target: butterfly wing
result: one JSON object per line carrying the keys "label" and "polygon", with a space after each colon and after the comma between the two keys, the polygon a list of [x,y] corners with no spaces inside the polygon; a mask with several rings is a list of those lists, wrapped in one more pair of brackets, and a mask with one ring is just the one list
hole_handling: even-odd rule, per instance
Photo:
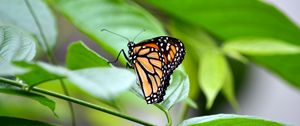
{"label": "butterfly wing", "polygon": [[136,47],[135,50],[136,56],[134,60],[133,61],[133,65],[136,72],[138,76],[139,83],[142,88],[145,99],[149,104],[154,103],[158,103],[162,101],[163,99],[163,84],[165,81],[164,72],[163,74],[164,69],[163,67],[164,63],[162,62],[163,56],[161,52],[154,48],[150,48],[145,46],[141,47]]}
{"label": "butterfly wing", "polygon": [[182,61],[184,57],[185,53],[184,47],[181,41],[177,39],[166,36],[158,37],[144,41],[135,45],[133,49],[133,55],[131,55],[133,65],[138,76],[139,82],[143,90],[144,95],[145,99],[149,104],[154,103],[158,103],[162,101],[165,94],[165,90],[166,90],[169,84],[171,74],[172,74],[175,69]]}

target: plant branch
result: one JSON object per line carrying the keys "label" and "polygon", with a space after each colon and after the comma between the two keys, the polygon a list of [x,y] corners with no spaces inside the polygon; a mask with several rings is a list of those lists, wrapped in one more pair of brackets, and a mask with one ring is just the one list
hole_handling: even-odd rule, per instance
{"label": "plant branch", "polygon": [[[30,12],[38,29],[44,44],[46,49],[47,57],[49,61],[50,62],[54,64],[56,64],[55,59],[54,61],[53,53],[47,42],[46,37],[43,30],[41,25],[31,5],[29,1],[27,0],[25,0],[26,5]],[[76,123],[74,110],[73,106],[71,102],[68,102],[69,107],[71,115],[72,121],[72,126],[76,126]],[[65,95],[69,96],[69,93],[65,84],[63,80],[61,79],[59,79],[60,83]]]}
{"label": "plant branch", "polygon": [[168,110],[166,110],[161,106],[159,104],[155,104],[156,107],[163,111],[166,116],[168,124],[167,122],[166,126],[171,126],[172,124],[172,119],[170,115]]}
{"label": "plant branch", "polygon": [[[34,92],[43,94],[47,95],[61,99],[74,103],[87,107],[100,111],[113,115],[118,117],[132,121],[142,125],[150,126],[154,126],[155,125],[138,119],[124,114],[118,112],[104,107],[99,106],[95,104],[84,101],[76,98],[64,95],[54,92],[40,88],[36,87],[32,87],[30,91],[34,91]],[[12,80],[0,77],[0,82],[4,82],[7,84],[11,84],[9,85],[15,86],[27,91],[29,91],[25,89],[28,89],[28,86],[17,81]]]}

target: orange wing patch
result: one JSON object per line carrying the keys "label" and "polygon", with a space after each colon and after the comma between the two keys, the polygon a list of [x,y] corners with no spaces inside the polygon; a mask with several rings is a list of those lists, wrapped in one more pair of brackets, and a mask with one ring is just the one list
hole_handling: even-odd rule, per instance
{"label": "orange wing patch", "polygon": [[140,50],[138,54],[140,55],[144,55],[150,52],[150,48],[146,48],[141,50]]}
{"label": "orange wing patch", "polygon": [[141,48],[141,46],[137,46],[136,48],[135,46],[133,51],[135,54],[138,53],[138,52]]}
{"label": "orange wing patch", "polygon": [[159,56],[157,52],[151,52],[151,53],[147,55],[147,57],[152,58],[159,59]]}
{"label": "orange wing patch", "polygon": [[157,49],[159,50],[159,48],[156,44],[150,43],[148,44],[144,44],[144,46],[145,46]]}
{"label": "orange wing patch", "polygon": [[154,69],[152,65],[150,63],[148,59],[143,57],[138,57],[137,60],[139,62],[143,65],[144,68],[147,68],[145,69],[151,73],[154,73]]}
{"label": "orange wing patch", "polygon": [[138,63],[135,63],[135,69],[137,72],[138,73],[142,88],[143,88],[144,94],[146,97],[150,96],[152,93],[152,88],[147,78],[147,75],[146,74]]}
{"label": "orange wing patch", "polygon": [[166,57],[168,61],[168,62],[172,63],[174,58],[175,58],[175,55],[177,51],[176,50],[175,46],[171,45],[170,45],[169,49],[170,48]]}
{"label": "orange wing patch", "polygon": [[155,66],[159,68],[162,68],[162,62],[158,60],[154,59],[150,59],[150,62]]}
{"label": "orange wing patch", "polygon": [[152,89],[153,93],[156,93],[158,89],[158,87],[156,81],[152,75],[149,76],[149,77],[151,81],[152,87],[153,91]]}

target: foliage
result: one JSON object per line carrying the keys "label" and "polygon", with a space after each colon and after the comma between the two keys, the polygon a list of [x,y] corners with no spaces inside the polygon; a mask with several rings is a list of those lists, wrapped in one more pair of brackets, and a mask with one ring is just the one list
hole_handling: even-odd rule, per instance
{"label": "foliage", "polygon": [[286,124],[283,124],[276,122],[258,118],[256,117],[246,116],[242,115],[224,114],[217,114],[219,115],[206,116],[198,117],[189,119],[182,122],[179,126],[187,126],[185,125],[194,126],[220,126],[227,125],[246,126],[250,126],[248,125],[255,126],[262,126],[266,125],[271,126],[283,126]]}
{"label": "foliage", "polygon": [[[275,8],[263,1],[245,0],[241,1],[237,0],[191,0],[181,1],[167,0],[159,1],[155,0],[139,1],[113,0],[51,0],[47,1],[33,0],[2,0],[0,4],[0,92],[6,94],[26,97],[34,100],[54,111],[56,101],[50,100],[46,95],[54,97],[84,106],[144,125],[156,125],[131,116],[122,111],[122,106],[117,100],[125,91],[130,91],[143,99],[140,87],[135,84],[135,77],[133,71],[108,64],[107,60],[88,47],[84,42],[79,40],[69,45],[65,62],[65,66],[55,64],[53,53],[57,38],[57,25],[55,21],[57,17],[53,15],[50,8],[58,14],[64,17],[79,30],[109,54],[116,56],[121,49],[126,49],[127,41],[119,37],[100,31],[102,29],[107,29],[132,39],[143,29],[147,29],[144,33],[137,37],[136,42],[158,36],[167,35],[165,31],[169,31],[171,35],[183,41],[186,46],[187,54],[183,64],[173,74],[163,102],[154,106],[164,112],[168,121],[167,125],[172,125],[172,118],[168,111],[176,104],[188,105],[198,108],[193,101],[198,97],[200,90],[204,93],[207,99],[206,108],[210,109],[219,93],[221,91],[234,108],[238,108],[234,88],[234,77],[227,56],[244,63],[252,62],[261,65],[279,75],[297,88],[300,87],[299,71],[300,65],[300,49],[299,45],[300,29]],[[250,125],[284,125],[277,122],[256,118],[249,116],[221,114],[217,115],[197,117],[185,120],[178,125],[223,125],[227,124]],[[61,83],[65,81],[82,90],[85,94],[109,104],[103,106],[37,87],[53,80],[60,80]],[[13,125],[25,124],[32,125],[49,125],[40,122],[10,117],[0,117],[0,121]],[[41,62],[42,58],[37,56],[48,56],[48,63]],[[120,62],[123,66],[126,60],[121,56]],[[9,85],[16,88],[12,88],[3,85]]]}

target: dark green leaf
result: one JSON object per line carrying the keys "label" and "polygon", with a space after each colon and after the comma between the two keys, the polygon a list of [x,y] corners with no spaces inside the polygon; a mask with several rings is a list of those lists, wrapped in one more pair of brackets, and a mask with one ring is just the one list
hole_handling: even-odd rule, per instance
{"label": "dark green leaf", "polygon": [[21,118],[11,117],[0,116],[0,120],[1,124],[5,124],[5,126],[54,126],[54,125],[43,122],[32,120],[25,119]]}
{"label": "dark green leaf", "polygon": [[11,26],[8,26],[0,25],[0,66],[11,62],[12,61],[18,61],[23,60],[28,61],[33,59],[36,53],[36,51],[35,40],[28,34],[22,31],[21,30]]}
{"label": "dark green leaf", "polygon": [[44,96],[34,93],[32,93],[20,90],[14,89],[7,89],[1,88],[0,91],[0,93],[3,93],[8,94],[15,95],[28,98],[34,100],[47,107],[55,114],[54,112],[55,108],[55,102],[51,100]]}
{"label": "dark green leaf", "polygon": [[[55,0],[49,1],[66,17],[81,31],[92,39],[100,45],[107,51],[112,54],[116,56],[118,52],[122,49],[127,49],[127,41],[115,35],[105,32],[99,31],[104,28],[112,31],[127,37],[132,40],[143,28],[147,30],[136,39],[138,40],[147,39],[161,35],[165,34],[161,26],[156,19],[155,19],[147,12],[138,6],[133,3],[129,4],[122,0],[113,1],[113,0]],[[120,57],[123,61],[125,61],[123,57]]]}
{"label": "dark green leaf", "polygon": [[232,126],[230,125],[239,126],[283,126],[286,124],[279,123],[274,121],[262,119],[254,117],[243,115],[224,114],[219,114],[217,115],[205,116],[188,119],[179,124],[179,126]]}
{"label": "dark green leaf", "polygon": [[78,69],[94,67],[108,67],[110,66],[105,59],[100,56],[95,52],[86,46],[83,42],[79,41],[73,43],[69,46],[66,61],[66,66],[70,69]]}
{"label": "dark green leaf", "polygon": [[[42,45],[43,49],[46,50],[46,46],[38,29],[37,25],[34,20],[33,17],[25,3],[25,0],[1,0],[0,3],[0,25],[5,24],[13,25],[23,29],[24,30],[33,34],[37,37],[39,41]],[[40,25],[43,30],[42,32],[45,34],[45,39],[46,37],[47,44],[50,48],[51,49],[55,46],[57,33],[55,20],[50,10],[44,2],[45,1],[39,0],[28,0],[38,20]]]}
{"label": "dark green leaf", "polygon": [[[219,40],[228,41],[239,38],[244,37],[270,38],[287,42],[297,45],[300,45],[300,29],[294,24],[284,15],[275,8],[263,1],[249,0],[189,0],[184,2],[180,1],[166,0],[161,1],[153,0],[147,0],[158,8],[164,11],[171,16],[175,17],[185,22],[205,29]],[[300,54],[296,55],[276,56],[256,56],[251,58],[252,60],[278,74],[282,77],[290,82],[295,86],[300,88],[300,64]]]}

